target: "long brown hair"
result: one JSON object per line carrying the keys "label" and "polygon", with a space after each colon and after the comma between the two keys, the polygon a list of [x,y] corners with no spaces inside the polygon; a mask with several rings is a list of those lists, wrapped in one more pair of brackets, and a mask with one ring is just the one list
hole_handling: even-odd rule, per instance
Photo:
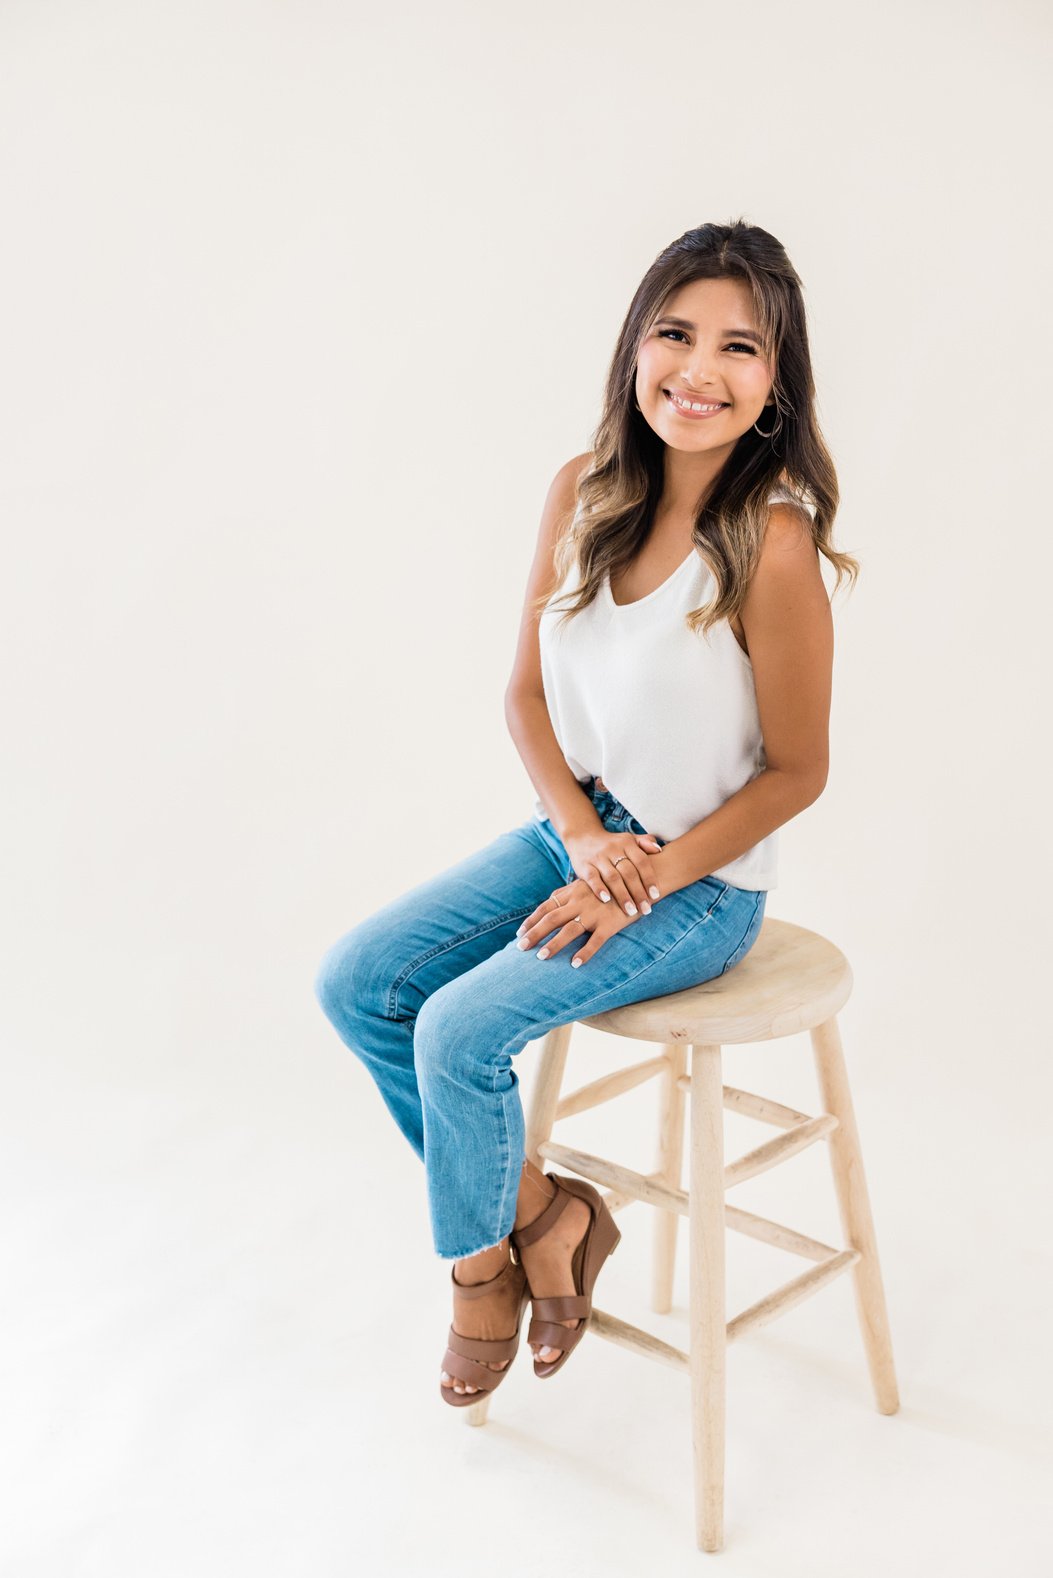
{"label": "long brown hair", "polygon": [[[576,564],[580,585],[558,600],[573,599],[559,616],[570,619],[594,601],[607,574],[613,578],[630,564],[648,536],[663,489],[664,445],[634,401],[638,349],[675,289],[700,278],[737,278],[750,289],[768,365],[774,368],[772,392],[777,405],[766,407],[761,422],[768,436],[761,436],[753,426],[741,436],[695,515],[693,544],[713,573],[717,593],[709,603],[685,616],[691,630],[702,633],[740,609],[762,549],[771,493],[779,487],[787,502],[803,505],[818,550],[836,567],[836,591],[845,575],[853,585],[859,573],[858,562],[829,541],[840,497],[835,470],[819,428],[801,282],[782,245],[768,232],[741,219],[728,224],[705,223],[684,233],[659,254],[637,287],[618,337],[607,376],[601,417],[592,441],[592,462],[577,481],[577,509],[555,545],[556,588]],[[534,603],[538,614],[551,599],[547,593]]]}

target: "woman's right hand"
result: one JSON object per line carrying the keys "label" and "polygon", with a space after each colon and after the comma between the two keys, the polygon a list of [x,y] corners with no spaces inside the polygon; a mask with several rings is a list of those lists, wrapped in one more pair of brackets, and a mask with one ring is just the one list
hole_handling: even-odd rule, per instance
{"label": "woman's right hand", "polygon": [[631,904],[640,912],[649,913],[651,906],[650,900],[660,898],[660,882],[651,858],[662,851],[659,841],[651,834],[615,833],[601,827],[598,831],[571,835],[563,841],[576,875],[586,881],[596,896],[606,903],[613,897],[626,912],[632,914]]}

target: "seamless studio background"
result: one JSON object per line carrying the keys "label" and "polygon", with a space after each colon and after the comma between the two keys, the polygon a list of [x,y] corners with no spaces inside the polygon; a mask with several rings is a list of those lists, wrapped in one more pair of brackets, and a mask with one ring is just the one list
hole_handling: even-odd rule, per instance
{"label": "seamless studio background", "polygon": [[[736,1574],[929,1573],[1048,1572],[1049,1401],[1040,1361],[1049,1324],[1048,743],[1039,680],[1048,670],[1049,207],[1045,188],[1049,10],[1030,4],[751,5],[395,5],[7,2],[0,11],[3,576],[2,1227],[4,1571],[17,1578],[415,1573],[694,1572],[688,1391],[679,1377],[596,1340],[550,1389],[520,1360],[480,1432],[435,1395],[450,1313],[448,1269],[432,1252],[420,1166],[313,1000],[311,980],[325,947],[369,911],[529,816],[534,793],[504,726],[502,704],[543,497],[557,466],[589,445],[609,353],[634,286],[660,247],[694,224],[744,215],[781,238],[805,282],[821,416],[843,488],[835,539],[863,564],[858,589],[838,596],[830,779],[821,800],[781,832],[781,878],[768,911],[830,935],[850,958],[857,984],[841,1020],[869,1174],[903,1399],[898,1417],[875,1412],[846,1278],[730,1354],[726,1568]],[[735,1198],[821,1237],[839,1230],[819,1148]],[[728,1054],[729,1080],[817,1111],[805,1037]],[[647,1086],[635,1108],[574,1119],[576,1142],[648,1168],[654,1110]],[[645,1322],[647,1235],[630,1218],[602,1303]],[[739,1309],[781,1279],[776,1253],[731,1237],[728,1296]],[[634,1054],[582,1031],[571,1054],[582,1077]],[[684,1238],[671,1339],[683,1338],[687,1289]],[[754,1138],[728,1118],[729,1156]],[[517,1059],[526,1099],[536,1046]]]}

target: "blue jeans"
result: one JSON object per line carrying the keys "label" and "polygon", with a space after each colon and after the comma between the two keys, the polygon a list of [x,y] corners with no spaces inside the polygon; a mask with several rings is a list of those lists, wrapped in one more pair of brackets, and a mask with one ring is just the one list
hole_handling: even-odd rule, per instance
{"label": "blue jeans", "polygon": [[[572,968],[575,943],[539,962],[536,947],[521,951],[516,934],[519,923],[558,888],[576,879],[566,850],[551,821],[531,819],[366,917],[327,950],[315,979],[316,998],[342,1040],[364,1063],[397,1125],[424,1163],[435,1252],[444,1259],[462,1259],[498,1243],[512,1231],[524,1158],[525,1126],[513,1056],[555,1027],[642,999],[673,993],[723,974],[746,955],[761,929],[767,892],[740,889],[710,875],[662,897],[611,938],[582,967]],[[643,834],[647,829],[593,779],[586,787],[605,828]]]}

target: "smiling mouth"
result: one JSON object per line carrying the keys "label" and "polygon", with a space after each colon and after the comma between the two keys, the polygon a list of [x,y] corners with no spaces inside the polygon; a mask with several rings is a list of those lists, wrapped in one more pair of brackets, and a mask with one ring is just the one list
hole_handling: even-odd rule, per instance
{"label": "smiling mouth", "polygon": [[728,402],[710,402],[693,400],[689,401],[668,390],[663,390],[663,394],[677,413],[692,418],[700,418],[714,416],[728,407]]}

